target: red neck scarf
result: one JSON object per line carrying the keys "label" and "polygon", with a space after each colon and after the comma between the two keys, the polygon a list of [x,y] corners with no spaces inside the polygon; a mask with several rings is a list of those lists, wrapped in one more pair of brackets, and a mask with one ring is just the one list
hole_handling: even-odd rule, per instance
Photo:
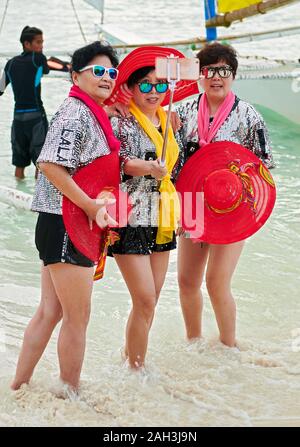
{"label": "red neck scarf", "polygon": [[199,142],[200,148],[211,142],[215,135],[226,119],[231,111],[235,101],[235,95],[231,90],[227,95],[222,103],[219,107],[210,126],[209,125],[209,120],[210,116],[209,111],[209,106],[206,93],[201,96],[200,101],[198,113],[198,124]]}
{"label": "red neck scarf", "polygon": [[73,85],[70,90],[69,97],[74,97],[80,100],[86,104],[95,116],[101,127],[104,133],[108,143],[108,145],[111,151],[119,151],[120,147],[120,143],[118,139],[114,136],[112,128],[108,117],[103,108],[96,103],[88,94],[83,91],[77,86]]}

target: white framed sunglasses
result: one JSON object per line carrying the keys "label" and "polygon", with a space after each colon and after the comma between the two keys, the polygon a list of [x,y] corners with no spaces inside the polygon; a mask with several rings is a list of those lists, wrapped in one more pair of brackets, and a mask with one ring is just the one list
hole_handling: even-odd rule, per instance
{"label": "white framed sunglasses", "polygon": [[82,72],[86,70],[92,69],[92,72],[95,77],[100,78],[102,78],[106,72],[111,80],[116,80],[118,76],[119,72],[116,68],[112,67],[108,68],[100,65],[89,65],[79,70],[79,72]]}

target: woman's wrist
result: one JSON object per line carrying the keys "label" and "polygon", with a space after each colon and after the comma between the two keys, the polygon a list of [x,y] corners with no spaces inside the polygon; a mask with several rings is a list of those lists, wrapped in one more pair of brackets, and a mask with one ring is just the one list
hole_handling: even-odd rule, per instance
{"label": "woman's wrist", "polygon": [[81,202],[78,206],[87,214],[89,214],[90,209],[91,211],[91,206],[93,203],[93,198],[92,200],[89,196],[85,195],[85,197],[82,197]]}
{"label": "woman's wrist", "polygon": [[154,177],[153,172],[155,165],[155,161],[151,160],[148,161],[149,171],[146,175],[150,175]]}

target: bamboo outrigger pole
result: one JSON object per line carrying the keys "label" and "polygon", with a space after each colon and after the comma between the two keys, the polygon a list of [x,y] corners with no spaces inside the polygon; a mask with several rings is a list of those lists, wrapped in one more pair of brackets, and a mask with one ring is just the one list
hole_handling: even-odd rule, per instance
{"label": "bamboo outrigger pole", "polygon": [[235,11],[229,12],[222,15],[218,15],[206,21],[206,28],[222,26],[226,27],[230,26],[232,22],[241,20],[244,18],[259,14],[263,14],[270,10],[280,7],[288,5],[292,3],[299,2],[299,0],[266,0]]}

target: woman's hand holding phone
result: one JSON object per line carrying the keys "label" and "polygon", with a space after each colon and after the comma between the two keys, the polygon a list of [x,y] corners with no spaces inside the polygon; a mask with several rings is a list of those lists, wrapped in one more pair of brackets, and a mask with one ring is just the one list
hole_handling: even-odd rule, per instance
{"label": "woman's hand holding phone", "polygon": [[160,162],[160,158],[156,158],[158,159],[150,161],[148,162],[151,163],[150,168],[150,175],[157,180],[161,180],[168,172],[166,167],[161,166]]}

